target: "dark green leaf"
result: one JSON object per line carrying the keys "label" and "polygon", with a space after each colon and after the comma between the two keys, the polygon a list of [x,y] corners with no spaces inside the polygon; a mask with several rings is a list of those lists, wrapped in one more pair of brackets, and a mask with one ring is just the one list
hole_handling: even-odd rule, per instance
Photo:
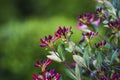
{"label": "dark green leaf", "polygon": [[65,69],[65,71],[70,78],[74,80],[77,80],[76,76],[71,73],[68,69]]}
{"label": "dark green leaf", "polygon": [[116,50],[114,51],[112,51],[111,62],[112,63],[115,59],[115,57],[116,59],[118,55],[118,51]]}
{"label": "dark green leaf", "polygon": [[102,65],[103,60],[102,55],[102,53],[98,52],[97,55],[97,60],[98,68],[100,69]]}
{"label": "dark green leaf", "polygon": [[89,66],[89,56],[87,52],[84,52],[83,57],[86,65]]}
{"label": "dark green leaf", "polygon": [[65,60],[65,55],[66,53],[64,44],[60,44],[58,47],[58,50],[57,50],[60,57],[64,62]]}

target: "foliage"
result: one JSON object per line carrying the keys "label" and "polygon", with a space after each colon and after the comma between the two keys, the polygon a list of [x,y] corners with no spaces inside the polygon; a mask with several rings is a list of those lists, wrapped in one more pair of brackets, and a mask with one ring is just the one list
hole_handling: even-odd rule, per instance
{"label": "foliage", "polygon": [[[51,54],[47,56],[48,59],[44,61],[41,61],[35,63],[39,66],[36,66],[41,69],[40,73],[36,75],[35,74],[33,75],[32,76],[34,80],[61,80],[62,78],[60,74],[53,71],[51,73],[51,69],[49,70],[47,66],[51,63],[52,60],[62,64],[64,64],[67,69],[67,71],[65,68],[66,73],[74,80],[85,80],[84,76],[90,80],[119,80],[120,78],[120,42],[119,44],[120,38],[120,29],[119,8],[118,4],[120,3],[119,0],[112,0],[112,2],[108,0],[94,0],[99,3],[96,9],[96,12],[92,14],[88,13],[83,14],[79,16],[78,21],[78,26],[75,28],[81,31],[82,31],[82,36],[78,44],[75,44],[71,39],[71,38],[73,34],[72,27],[67,28],[67,27],[64,26],[64,27],[59,26],[57,31],[55,31],[53,36],[49,35],[44,38],[41,38],[40,41],[41,42],[40,46],[43,47],[47,47],[51,50],[50,51]],[[68,63],[67,54],[72,54],[71,59],[73,59],[73,61],[72,65],[69,65]],[[106,34],[104,35],[102,35],[98,32],[100,32],[99,27],[101,27],[106,28],[104,33]],[[97,43],[93,40],[94,38],[101,41],[98,42],[100,43]],[[56,41],[59,41],[58,45],[54,43],[58,42]]]}

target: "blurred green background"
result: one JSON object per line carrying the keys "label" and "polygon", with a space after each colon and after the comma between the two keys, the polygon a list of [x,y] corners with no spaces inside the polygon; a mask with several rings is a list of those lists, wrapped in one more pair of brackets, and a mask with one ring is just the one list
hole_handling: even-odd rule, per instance
{"label": "blurred green background", "polygon": [[[77,22],[78,16],[82,13],[88,12],[90,13],[94,12],[95,7],[95,3],[91,0],[0,0],[0,80],[33,80],[31,76],[33,72],[34,73],[37,74],[40,70],[34,67],[34,66],[36,59],[42,59],[46,58],[47,51],[45,51],[45,48],[40,48],[39,45],[40,44],[39,39],[44,37],[45,35],[52,34],[52,35],[59,25],[64,26],[73,26],[73,31],[77,32],[73,35],[72,39],[76,42],[78,42],[80,34],[80,31],[75,30],[75,26],[78,25]],[[55,61],[51,67],[51,68],[55,68],[59,73],[64,74],[64,68],[62,64],[56,65]],[[67,75],[63,76],[63,80],[70,80]]]}

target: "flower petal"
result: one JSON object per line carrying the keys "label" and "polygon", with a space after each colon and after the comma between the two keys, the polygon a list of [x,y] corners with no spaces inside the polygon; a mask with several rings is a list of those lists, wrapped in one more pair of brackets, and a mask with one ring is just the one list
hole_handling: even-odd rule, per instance
{"label": "flower petal", "polygon": [[49,45],[44,43],[39,45],[42,47],[45,47]]}
{"label": "flower petal", "polygon": [[90,32],[90,31],[87,26],[88,25],[83,25],[81,26],[76,26],[76,29],[81,30],[86,32]]}
{"label": "flower petal", "polygon": [[91,23],[93,24],[95,28],[97,28],[101,20],[99,17],[98,20],[97,20]]}

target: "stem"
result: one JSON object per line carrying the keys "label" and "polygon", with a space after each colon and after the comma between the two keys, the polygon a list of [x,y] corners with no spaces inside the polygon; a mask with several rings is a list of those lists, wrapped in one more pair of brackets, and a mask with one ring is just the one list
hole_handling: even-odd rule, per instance
{"label": "stem", "polygon": [[62,60],[58,54],[57,54],[55,49],[54,48],[50,49],[54,52],[56,56]]}
{"label": "stem", "polygon": [[74,76],[75,76],[75,74],[66,62],[65,60],[63,63]]}
{"label": "stem", "polygon": [[63,63],[70,72],[75,76],[75,74],[67,63],[67,62],[62,60],[58,54],[56,54],[56,51],[53,47],[52,50],[55,54],[55,55],[61,59]]}
{"label": "stem", "polygon": [[92,70],[88,67],[87,69],[90,71],[91,74],[92,72],[96,80],[99,80],[99,78],[94,74]]}

